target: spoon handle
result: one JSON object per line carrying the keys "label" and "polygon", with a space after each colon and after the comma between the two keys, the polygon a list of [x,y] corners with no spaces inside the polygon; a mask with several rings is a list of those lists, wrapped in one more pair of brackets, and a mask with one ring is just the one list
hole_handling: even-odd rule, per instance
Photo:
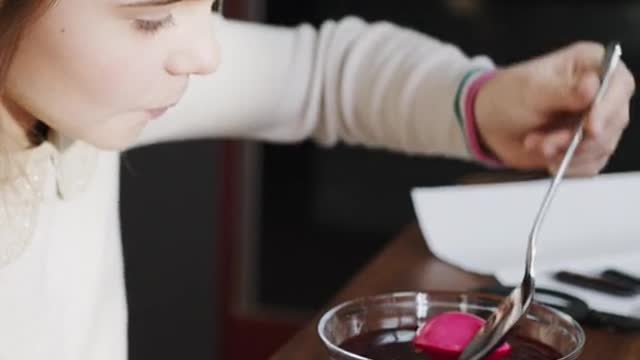
{"label": "spoon handle", "polygon": [[[580,122],[570,144],[565,153],[558,169],[545,195],[542,203],[534,221],[534,224],[531,230],[527,252],[526,270],[534,277],[535,240],[551,202],[569,166],[577,148],[583,139],[585,122],[583,118]],[[601,78],[602,80],[593,102],[591,108],[600,102],[608,89],[611,77],[619,61],[622,52],[619,43],[613,41],[607,47],[601,71]]]}

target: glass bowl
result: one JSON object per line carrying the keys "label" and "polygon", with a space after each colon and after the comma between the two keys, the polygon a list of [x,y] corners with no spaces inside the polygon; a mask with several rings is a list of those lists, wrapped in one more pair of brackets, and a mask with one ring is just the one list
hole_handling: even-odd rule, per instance
{"label": "glass bowl", "polygon": [[[416,329],[432,316],[445,312],[457,311],[471,313],[487,319],[503,298],[493,295],[470,293],[434,291],[435,292],[406,292],[385,294],[357,299],[340,304],[326,312],[319,320],[317,330],[319,336],[332,360],[372,360],[341,348],[341,344],[355,337],[382,330],[405,329]],[[548,346],[562,355],[558,360],[576,360],[582,351],[585,341],[585,334],[581,326],[568,315],[544,305],[532,304],[526,317],[520,320],[510,334]]]}

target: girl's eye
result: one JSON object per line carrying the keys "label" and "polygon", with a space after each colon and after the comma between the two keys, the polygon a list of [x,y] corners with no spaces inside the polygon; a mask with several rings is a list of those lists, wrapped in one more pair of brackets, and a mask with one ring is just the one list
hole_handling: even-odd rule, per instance
{"label": "girl's eye", "polygon": [[144,33],[153,34],[166,27],[170,26],[174,24],[173,17],[171,14],[161,19],[154,20],[146,19],[138,19],[134,20],[135,29]]}

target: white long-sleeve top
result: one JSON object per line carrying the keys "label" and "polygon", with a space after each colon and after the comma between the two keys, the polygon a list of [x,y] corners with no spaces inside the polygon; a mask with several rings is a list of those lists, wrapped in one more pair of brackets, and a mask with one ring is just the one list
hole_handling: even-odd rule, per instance
{"label": "white long-sleeve top", "polygon": [[[368,24],[356,18],[324,23],[319,30],[308,26],[281,28],[216,19],[212,19],[222,47],[222,64],[215,74],[193,79],[183,101],[149,126],[136,145],[197,138],[249,138],[269,141],[292,142],[310,138],[327,145],[343,142],[371,147],[382,147],[411,154],[432,154],[469,158],[463,134],[455,115],[456,99],[464,75],[474,68],[492,68],[491,62],[483,57],[470,59],[455,47],[421,34],[386,23]],[[119,153],[99,150],[55,133],[51,140],[13,157],[25,171],[12,184],[1,189],[4,205],[0,207],[0,360],[126,360],[127,316],[118,208],[119,180]],[[155,244],[149,240],[149,252]]]}

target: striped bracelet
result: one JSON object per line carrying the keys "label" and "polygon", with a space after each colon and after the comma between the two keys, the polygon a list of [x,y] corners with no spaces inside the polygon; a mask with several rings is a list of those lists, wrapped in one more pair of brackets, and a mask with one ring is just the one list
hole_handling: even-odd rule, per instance
{"label": "striped bracelet", "polygon": [[477,69],[472,69],[465,74],[457,90],[455,98],[454,107],[457,121],[464,134],[465,141],[468,150],[473,158],[492,168],[499,168],[504,166],[500,160],[499,160],[482,146],[476,123],[475,110],[475,101],[478,93],[482,86],[495,75],[495,70]]}

